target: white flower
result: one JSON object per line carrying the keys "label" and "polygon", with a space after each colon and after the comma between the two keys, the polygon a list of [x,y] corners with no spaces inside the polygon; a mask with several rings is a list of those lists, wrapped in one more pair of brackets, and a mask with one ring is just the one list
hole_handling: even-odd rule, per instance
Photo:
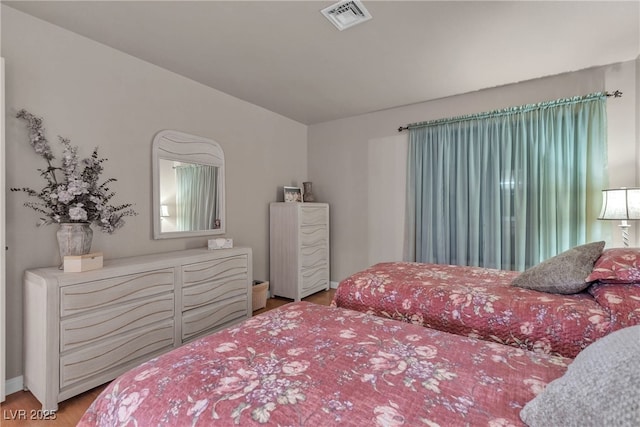
{"label": "white flower", "polygon": [[237,346],[238,345],[233,342],[226,342],[221,344],[213,351],[220,353],[228,352],[237,350]]}
{"label": "white flower", "polygon": [[203,399],[195,402],[195,403],[192,407],[188,409],[187,414],[189,416],[195,418],[199,417],[199,416],[206,408],[208,404],[208,400],[207,399]]}
{"label": "white flower", "polygon": [[349,329],[347,330],[342,330],[340,333],[340,337],[348,339],[356,337],[357,335],[353,330]]}
{"label": "white flower", "polygon": [[86,221],[88,218],[86,210],[82,209],[82,204],[78,204],[77,206],[69,209],[69,216],[71,220],[76,221]]}
{"label": "white flower", "polygon": [[390,427],[399,426],[405,424],[405,418],[403,414],[398,411],[398,405],[392,402],[388,402],[391,404],[388,406],[376,406],[374,410],[376,425],[386,427]]}
{"label": "white flower", "polygon": [[526,335],[530,335],[533,333],[534,329],[534,325],[530,322],[525,322],[520,325],[520,330],[522,334]]}
{"label": "white flower", "polygon": [[[68,203],[73,200],[75,196],[68,191],[66,190],[60,190],[57,195],[58,200],[63,203]],[[52,194],[52,198],[54,197]]]}
{"label": "white flower", "polygon": [[75,180],[69,181],[68,188],[68,192],[75,195],[87,194],[88,192],[89,184],[81,180]]}
{"label": "white flower", "polygon": [[291,361],[284,364],[282,368],[283,373],[290,375],[296,375],[306,371],[310,365],[309,361],[304,360],[302,361]]}

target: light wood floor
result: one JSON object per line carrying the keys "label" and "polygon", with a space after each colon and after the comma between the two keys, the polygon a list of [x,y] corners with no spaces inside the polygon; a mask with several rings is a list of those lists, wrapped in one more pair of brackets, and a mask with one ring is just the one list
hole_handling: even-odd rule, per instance
{"label": "light wood floor", "polygon": [[[22,391],[7,396],[6,401],[0,405],[0,426],[5,427],[37,427],[54,426],[71,427],[75,426],[91,403],[106,386],[106,384],[60,403],[58,411],[54,415],[56,420],[39,418],[41,406],[31,393]],[[333,298],[335,290],[331,289],[327,291],[322,291],[303,299],[307,301],[322,305],[329,305]],[[269,298],[265,308],[256,311],[252,314],[256,315],[286,304],[292,301],[281,298]]]}

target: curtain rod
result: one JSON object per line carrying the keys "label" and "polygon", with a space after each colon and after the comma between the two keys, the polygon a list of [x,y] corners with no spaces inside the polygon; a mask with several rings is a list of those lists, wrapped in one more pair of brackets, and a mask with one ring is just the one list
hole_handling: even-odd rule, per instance
{"label": "curtain rod", "polygon": [[[611,97],[618,98],[622,97],[623,94],[624,93],[619,90],[615,90],[614,92],[605,92],[605,94],[607,97]],[[398,132],[401,132],[409,129],[410,125],[405,125],[407,126],[401,126],[398,128]]]}

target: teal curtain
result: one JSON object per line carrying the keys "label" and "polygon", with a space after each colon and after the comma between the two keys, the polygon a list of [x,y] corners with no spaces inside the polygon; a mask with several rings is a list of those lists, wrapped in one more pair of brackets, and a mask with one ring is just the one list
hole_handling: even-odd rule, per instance
{"label": "teal curtain", "polygon": [[420,262],[478,266],[503,269],[522,270],[574,246],[601,238],[601,225],[596,219],[600,208],[601,190],[607,187],[606,110],[606,94],[598,93],[585,96],[511,108],[493,112],[409,125],[409,149],[407,169],[407,193],[405,259]]}
{"label": "teal curtain", "polygon": [[215,226],[215,220],[219,218],[217,201],[217,167],[206,165],[195,165],[177,166],[175,170],[176,174],[176,227],[178,231],[212,230]]}

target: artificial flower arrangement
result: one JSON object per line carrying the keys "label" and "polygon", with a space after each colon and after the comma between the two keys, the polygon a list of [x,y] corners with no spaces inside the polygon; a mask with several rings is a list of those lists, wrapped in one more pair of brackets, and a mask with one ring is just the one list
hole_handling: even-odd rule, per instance
{"label": "artificial flower arrangement", "polygon": [[124,225],[124,217],[138,215],[131,207],[132,203],[113,206],[108,204],[116,194],[108,188],[109,184],[117,180],[112,177],[99,184],[100,175],[103,171],[102,163],[108,159],[98,157],[98,147],[94,149],[91,157],[80,160],[77,155],[78,147],[71,145],[70,140],[59,136],[59,142],[64,146],[61,166],[53,166],[55,157],[45,136],[41,118],[35,116],[23,109],[19,111],[16,117],[28,121],[31,144],[37,154],[46,160],[47,168],[38,170],[46,182],[46,186],[38,192],[30,188],[11,188],[11,191],[21,191],[40,200],[36,202],[27,202],[23,204],[44,215],[39,221],[38,226],[56,223],[91,223],[99,227],[102,231],[110,234]]}

